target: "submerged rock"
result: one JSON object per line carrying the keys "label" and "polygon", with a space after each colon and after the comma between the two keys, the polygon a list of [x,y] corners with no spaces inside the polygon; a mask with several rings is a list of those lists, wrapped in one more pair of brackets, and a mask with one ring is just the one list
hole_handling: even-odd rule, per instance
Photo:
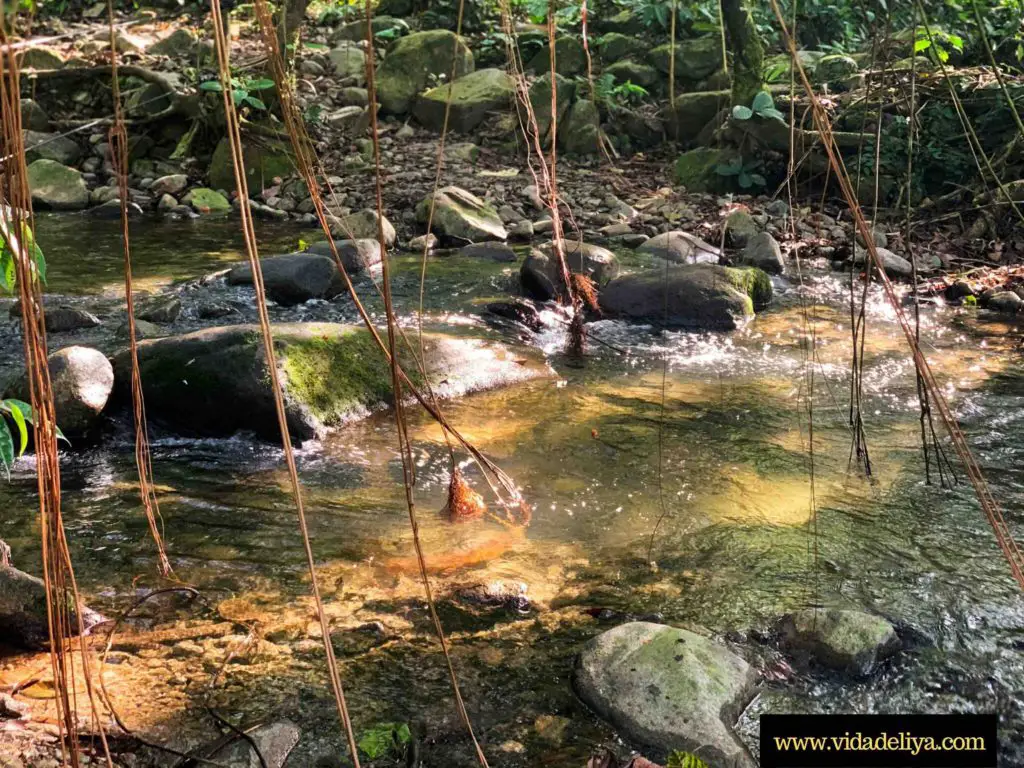
{"label": "submerged rock", "polygon": [[633,741],[667,751],[680,750],[694,752],[716,767],[747,768],[755,764],[731,729],[755,692],[756,674],[747,662],[720,644],[686,630],[645,622],[631,622],[609,630],[590,641],[578,658],[573,677],[574,688],[584,702]]}
{"label": "submerged rock", "polygon": [[425,224],[428,217],[431,200],[434,199],[434,213],[432,225],[437,234],[470,242],[507,239],[507,231],[496,211],[481,199],[464,189],[454,186],[448,186],[438,190],[436,197],[430,193],[416,208],[416,220]]}
{"label": "submerged rock", "polygon": [[[69,346],[49,355],[48,360],[57,424],[66,435],[73,436],[84,434],[91,429],[106,406],[114,386],[114,375],[112,367],[106,356],[98,350],[82,346]],[[30,400],[28,380],[24,376],[14,386],[10,395],[26,402]]]}
{"label": "submerged rock", "polygon": [[469,244],[460,249],[460,255],[469,257],[501,262],[515,262],[518,258],[514,249],[505,243],[492,241],[490,242]]}
{"label": "submerged rock", "polygon": [[704,264],[670,267],[666,270],[653,270],[649,272],[624,276],[611,281],[599,294],[601,309],[608,315],[697,330],[734,330],[743,326],[754,315],[754,310],[770,302],[772,294],[771,279],[761,270],[751,268],[741,269]]}
{"label": "submerged rock", "polygon": [[[0,642],[31,650],[41,650],[48,642],[48,616],[45,584],[43,580],[5,564],[0,564]],[[81,604],[79,607],[84,625],[87,629],[102,621],[103,617]],[[74,609],[72,609],[71,626],[78,627]]]}
{"label": "submerged rock", "polygon": [[698,264],[702,263],[717,264],[720,258],[721,253],[719,248],[707,243],[700,238],[683,231],[675,230],[657,235],[647,240],[636,250],[640,253],[648,254],[681,264]]}
{"label": "submerged rock", "polygon": [[522,299],[513,299],[506,301],[498,301],[487,304],[485,308],[488,313],[517,322],[534,332],[539,332],[543,329],[544,324],[536,307],[531,303]]}
{"label": "submerged rock", "polygon": [[[144,341],[137,346],[148,414],[177,433],[223,435],[249,429],[265,439],[279,440],[277,418],[258,325],[242,325],[211,328],[180,336]],[[291,435],[300,440],[324,434],[329,428],[363,417],[390,404],[392,393],[389,365],[368,331],[359,326],[324,323],[275,324],[273,331]],[[502,344],[478,339],[424,333],[427,376],[437,397],[446,398],[507,385],[548,374],[548,369],[534,350],[514,351]],[[114,357],[118,393],[126,392],[131,379],[127,352]],[[414,381],[423,379],[414,361],[403,358],[403,365]]]}
{"label": "submerged rock", "polygon": [[[342,292],[345,286],[334,262],[329,256],[312,253],[295,253],[268,257],[260,260],[266,295],[281,305],[288,306],[303,303],[312,299],[330,299]],[[227,275],[228,285],[253,285],[252,269],[247,262],[233,268]]]}
{"label": "submerged rock", "polygon": [[784,648],[792,654],[825,666],[863,676],[870,674],[879,662],[896,652],[900,646],[900,641],[893,626],[883,618],[859,611],[830,609],[806,609],[782,618],[779,627]]}

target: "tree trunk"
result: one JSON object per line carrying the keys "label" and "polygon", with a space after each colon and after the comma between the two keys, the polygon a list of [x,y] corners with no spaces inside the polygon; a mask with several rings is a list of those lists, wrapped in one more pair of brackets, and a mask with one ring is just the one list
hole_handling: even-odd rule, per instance
{"label": "tree trunk", "polygon": [[744,0],[720,0],[723,19],[730,49],[733,55],[732,82],[732,102],[734,106],[739,105],[749,106],[757,93],[762,89],[763,67],[763,48],[749,10]]}
{"label": "tree trunk", "polygon": [[278,39],[282,55],[286,64],[292,60],[301,25],[304,20],[309,0],[284,0],[283,9],[280,13],[278,25]]}

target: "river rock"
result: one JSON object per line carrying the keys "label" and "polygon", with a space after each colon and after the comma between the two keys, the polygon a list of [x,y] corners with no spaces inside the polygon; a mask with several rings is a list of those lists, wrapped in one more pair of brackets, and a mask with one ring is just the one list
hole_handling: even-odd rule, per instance
{"label": "river rock", "polygon": [[[48,333],[57,333],[95,327],[102,324],[99,318],[85,310],[65,306],[51,307],[45,305],[45,327]],[[9,311],[9,318],[21,320],[21,303],[19,299],[11,307]]]}
{"label": "river rock", "polygon": [[[527,296],[543,301],[551,300],[564,293],[564,278],[550,243],[546,243],[541,249],[531,249],[520,270],[520,285]],[[614,253],[602,247],[576,241],[567,241],[564,245],[567,268],[573,273],[584,274],[600,286],[613,279],[618,273],[619,265]]]}
{"label": "river rock", "polygon": [[[115,197],[105,201],[101,204],[88,209],[84,214],[91,218],[106,220],[116,220],[122,217],[121,199]],[[129,218],[141,218],[145,213],[141,207],[133,201],[129,201],[125,207],[125,211]]]}
{"label": "river rock", "polygon": [[460,187],[448,186],[438,190],[436,198],[431,194],[427,195],[416,208],[416,220],[421,223],[426,224],[432,197],[434,200],[434,213],[432,227],[438,235],[470,242],[507,239],[507,232],[497,213],[492,207],[476,196]]}
{"label": "river rock", "polygon": [[199,214],[206,214],[225,213],[231,210],[231,205],[227,198],[218,192],[208,188],[198,187],[193,189],[181,199],[182,204],[190,206]]}
{"label": "river rock", "polygon": [[559,130],[558,141],[565,152],[572,154],[595,154],[601,150],[600,115],[596,106],[592,101],[580,99],[573,104],[568,113],[563,128]]}
{"label": "river rock", "polygon": [[348,81],[361,86],[366,81],[366,55],[360,47],[352,42],[342,42],[328,54],[337,77],[342,80],[352,78]]}
{"label": "river rock", "polygon": [[[542,147],[546,148],[550,146],[552,138],[551,131],[553,125],[551,105],[552,88],[550,71],[536,80],[530,87],[529,96],[537,125],[538,134]],[[575,97],[576,85],[574,81],[556,74],[555,78],[556,98],[556,112],[555,116],[558,125],[562,125]]]}
{"label": "river rock", "polygon": [[785,270],[785,264],[779,244],[770,233],[762,232],[752,237],[738,258],[738,263],[749,266],[756,267],[770,274],[782,274]]}
{"label": "river rock", "polygon": [[188,187],[188,177],[184,174],[168,174],[155,179],[148,191],[155,197],[159,197],[165,194],[175,196],[183,192]]}
{"label": "river rock", "polygon": [[82,153],[81,149],[76,142],[66,136],[28,130],[23,130],[23,137],[27,162],[31,163],[38,159],[48,159],[67,166],[74,165],[81,157]]}
{"label": "river rock", "polygon": [[41,133],[47,133],[50,129],[50,121],[49,116],[43,108],[35,100],[22,98],[20,103],[21,105],[21,115],[22,125],[24,129]]}
{"label": "river rock", "polygon": [[659,81],[660,77],[658,70],[651,65],[639,63],[627,59],[616,62],[604,68],[604,74],[611,74],[618,83],[631,83],[648,89]]}
{"label": "river rock", "polygon": [[[266,367],[259,327],[253,324],[211,328],[184,335],[140,342],[138,351],[148,415],[167,428],[181,434],[229,435],[245,429],[273,442],[280,439],[273,395]],[[365,327],[327,323],[275,324],[273,331],[291,435],[300,440],[322,435],[330,429],[389,406],[392,397],[390,367]],[[515,383],[550,374],[540,355],[532,350],[513,350],[497,342],[439,333],[424,333],[427,377],[437,397],[448,398]],[[130,365],[126,352],[114,357],[117,392],[124,398],[130,385]],[[402,364],[414,380],[421,379],[416,362],[403,351]]]}
{"label": "river rock", "polygon": [[[82,346],[70,346],[49,354],[48,363],[52,386],[57,424],[66,435],[73,436],[85,434],[91,429],[106,406],[113,388],[114,376],[110,362],[103,353],[91,348]],[[28,379],[23,375],[12,389],[11,396],[26,401],[30,400]]]}
{"label": "river rock", "polygon": [[[575,36],[563,35],[555,40],[555,68],[556,74],[568,77],[576,76],[586,71],[586,53],[581,42]],[[527,69],[537,73],[550,73],[551,64],[550,59],[550,49],[546,41],[526,66]]]}
{"label": "river rock", "polygon": [[149,45],[146,49],[146,53],[150,55],[169,56],[190,55],[193,51],[197,42],[195,34],[186,27],[177,27],[168,35]]}
{"label": "river rock", "polygon": [[[331,233],[336,237],[377,240],[379,236],[378,215],[376,211],[371,209],[366,209],[343,216],[331,222]],[[382,217],[385,246],[390,248],[395,245],[397,238],[396,230],[387,217]]]}
{"label": "river rock", "polygon": [[377,95],[382,108],[387,112],[399,114],[409,111],[417,95],[425,91],[431,77],[451,77],[454,61],[456,79],[474,70],[473,55],[466,43],[452,32],[445,30],[430,30],[409,35],[398,41],[381,64],[377,74]]}
{"label": "river rock", "polygon": [[759,233],[760,229],[749,212],[741,207],[730,212],[725,222],[725,228],[726,238],[733,247],[743,248],[754,237]]}
{"label": "river rock", "polygon": [[691,234],[677,230],[662,233],[647,240],[637,249],[638,253],[647,254],[681,264],[717,264],[721,254],[720,249]]}
{"label": "river rock", "polygon": [[731,93],[727,90],[719,91],[704,91],[680,94],[676,99],[674,112],[668,113],[669,136],[683,143],[693,142],[713,118],[730,105]]}
{"label": "river rock", "polygon": [[[251,196],[274,184],[276,179],[285,177],[292,173],[295,167],[295,161],[290,144],[286,142],[266,139],[257,144],[253,142],[243,142],[243,166],[245,170],[248,190]],[[213,189],[233,191],[236,187],[233,161],[229,144],[226,137],[220,140],[214,150],[208,171],[209,183]]]}
{"label": "river rock", "polygon": [[[8,565],[0,564],[0,642],[31,650],[42,650],[49,642],[46,590],[43,580]],[[104,619],[100,615],[81,604],[80,609],[83,622],[87,630]],[[71,626],[77,628],[77,620],[72,609]]]}
{"label": "river rock", "polygon": [[[724,60],[723,53],[723,40],[717,35],[711,35],[706,37],[679,41],[675,44],[675,73],[678,80],[694,82],[702,80],[721,68]],[[648,61],[660,71],[667,74],[670,68],[671,43],[666,43],[651,50],[648,55]]]}
{"label": "river rock", "polygon": [[825,666],[863,676],[871,673],[879,662],[896,652],[901,644],[893,626],[883,618],[859,611],[830,609],[805,609],[784,617],[779,626],[783,646],[787,651],[805,661],[812,661]]}
{"label": "river rock", "polygon": [[369,98],[367,89],[359,87],[348,87],[340,89],[334,101],[340,106],[352,106],[367,107],[369,103]]}
{"label": "river rock", "polygon": [[460,249],[460,255],[475,258],[501,262],[514,262],[518,258],[513,248],[505,243],[498,241],[492,241],[490,242],[470,244]]}
{"label": "river rock", "polygon": [[198,754],[230,768],[282,768],[291,752],[299,742],[301,731],[295,724],[287,720],[283,720],[270,723],[264,723],[245,732],[258,749],[259,755],[249,741],[231,734],[199,748]]}
{"label": "river rock", "polygon": [[163,324],[173,323],[180,315],[182,308],[182,303],[180,298],[176,296],[169,296],[151,302],[142,307],[138,313],[139,318],[149,322]]}
{"label": "river rock", "polygon": [[1015,313],[1020,312],[1024,302],[1018,294],[1012,291],[998,291],[991,295],[987,302],[987,308],[996,311],[1007,313]]}
{"label": "river rock", "polygon": [[[265,257],[260,260],[264,284],[267,296],[281,305],[288,306],[303,303],[312,299],[330,299],[342,292],[345,287],[343,281],[332,258],[314,253],[293,253],[284,255]],[[253,285],[252,271],[248,263],[242,263],[231,269],[227,276],[228,285]]]}
{"label": "river rock", "polygon": [[532,303],[522,299],[513,298],[507,301],[498,301],[487,304],[485,308],[488,313],[517,322],[535,332],[539,332],[543,329],[544,324],[537,309]]}
{"label": "river rock", "polygon": [[[394,29],[396,37],[409,33],[409,25],[402,19],[387,15],[378,15],[374,14],[371,23],[371,31],[374,36]],[[350,41],[357,42],[366,39],[366,22],[361,19],[343,24],[334,31],[331,38],[332,43],[343,41]]]}
{"label": "river rock", "polygon": [[89,202],[89,193],[85,181],[80,172],[53,160],[39,159],[31,163],[27,169],[29,186],[33,201],[43,207],[58,210],[75,210],[85,208]]}
{"label": "river rock", "polygon": [[609,64],[634,55],[639,51],[645,50],[643,44],[636,38],[617,32],[608,32],[600,37],[599,52],[600,58],[604,63]]}
{"label": "river rock", "polygon": [[582,700],[598,714],[635,742],[666,751],[683,750],[695,753],[717,768],[750,768],[755,764],[731,728],[755,693],[756,674],[749,664],[724,646],[686,630],[645,622],[630,622],[603,633],[584,646],[573,673],[573,686]]}
{"label": "river rock", "polygon": [[[876,248],[879,257],[886,275],[891,278],[898,279],[907,279],[913,276],[913,267],[909,260],[885,248]],[[864,265],[870,257],[866,249],[855,246],[854,265]]]}
{"label": "river rock", "polygon": [[57,69],[63,68],[64,60],[61,54],[57,50],[42,46],[34,45],[18,55],[17,58],[20,68],[25,69],[36,69],[40,70]]}
{"label": "river rock", "polygon": [[[380,265],[382,257],[380,245],[377,239],[362,238],[355,240],[335,240],[334,244],[342,263],[349,274],[353,275]],[[329,242],[318,242],[308,246],[304,252],[330,257],[333,264],[333,255]]]}
{"label": "river rock", "polygon": [[450,83],[428,90],[419,97],[413,110],[414,116],[426,127],[439,132],[443,126],[446,104],[450,98],[451,106],[449,120],[449,129],[461,133],[467,133],[477,128],[489,112],[507,109],[512,101],[515,91],[513,78],[502,69],[482,69],[467,74]]}
{"label": "river rock", "polygon": [[755,308],[768,304],[772,294],[771,281],[767,274],[754,268],[738,269],[707,264],[669,267],[617,278],[604,287],[599,296],[601,309],[608,315],[696,330],[733,330],[741,327],[753,316]]}

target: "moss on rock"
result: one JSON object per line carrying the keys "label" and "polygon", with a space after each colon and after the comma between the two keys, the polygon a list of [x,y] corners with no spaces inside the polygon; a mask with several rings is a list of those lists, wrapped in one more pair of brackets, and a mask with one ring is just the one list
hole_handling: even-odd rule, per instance
{"label": "moss on rock", "polygon": [[443,126],[445,110],[450,95],[451,107],[449,121],[450,128],[456,132],[465,133],[472,131],[482,122],[488,112],[509,106],[514,95],[514,81],[505,71],[498,69],[483,69],[468,74],[451,83],[429,90],[420,96],[413,111],[416,118],[425,126],[433,130],[440,130]]}
{"label": "moss on rock", "polygon": [[[294,157],[288,145],[280,142],[267,141],[258,145],[247,141],[243,146],[243,160],[250,194],[255,195],[264,188],[272,185],[274,177],[285,177],[292,173],[295,167]],[[211,159],[208,175],[211,186],[215,189],[231,190],[235,188],[235,180],[230,148],[225,136],[217,145]]]}
{"label": "moss on rock", "polygon": [[431,77],[450,76],[454,59],[456,79],[474,71],[474,57],[466,43],[452,32],[445,30],[430,30],[409,35],[399,40],[380,66],[377,76],[377,88],[378,100],[385,111],[396,114],[405,113],[411,108],[417,95],[425,90]]}
{"label": "moss on rock", "polygon": [[734,286],[746,294],[751,300],[753,309],[759,310],[769,305],[773,297],[773,289],[770,276],[761,269],[754,267],[725,267],[726,272]]}
{"label": "moss on rock", "polygon": [[700,147],[680,154],[676,162],[674,172],[676,182],[691,192],[714,192],[724,187],[723,178],[715,171],[720,164],[727,164],[733,157],[734,151],[727,149]]}

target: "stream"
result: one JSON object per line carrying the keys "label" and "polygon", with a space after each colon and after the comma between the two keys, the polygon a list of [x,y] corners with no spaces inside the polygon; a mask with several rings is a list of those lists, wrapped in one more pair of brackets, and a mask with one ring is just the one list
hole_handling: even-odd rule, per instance
{"label": "stream", "polygon": [[[911,647],[866,681],[803,673],[767,684],[740,721],[740,734],[756,755],[757,715],[769,712],[999,712],[1004,764],[1024,765],[1024,601],[962,471],[954,489],[925,484],[913,366],[891,309],[874,288],[869,296],[863,409],[873,473],[868,479],[850,457],[848,277],[810,264],[804,288],[777,286],[777,299],[747,329],[730,335],[664,332],[604,319],[589,326],[593,342],[583,363],[563,355],[564,332],[548,331],[532,341],[546,350],[557,377],[446,403],[447,418],[520,484],[533,516],[525,533],[485,521],[453,525],[441,518],[448,485],[448,453],[440,430],[417,409],[409,413],[417,472],[416,503],[433,583],[464,697],[493,766],[580,766],[615,733],[575,699],[569,682],[573,658],[583,641],[629,618],[641,617],[709,632],[769,668],[777,660],[762,639],[780,614],[817,603],[878,613],[907,631]],[[241,436],[224,440],[175,438],[153,428],[153,463],[168,551],[177,578],[203,592],[207,606],[169,597],[138,610],[138,627],[182,627],[211,615],[260,627],[252,658],[223,663],[228,640],[182,643],[120,655],[125,719],[157,739],[214,734],[198,703],[212,675],[220,675],[210,700],[223,715],[247,721],[287,717],[300,725],[304,736],[288,765],[338,765],[343,743],[324,667],[302,546],[280,449]],[[383,721],[407,722],[432,735],[424,753],[429,765],[472,765],[415,567],[394,423],[381,413],[298,451],[311,536],[356,731]],[[1017,536],[1024,535],[1024,373],[1021,326],[968,310],[928,307],[922,310],[922,338],[930,361]],[[92,607],[115,617],[148,588],[158,587],[153,547],[137,496],[131,433],[122,419],[99,445],[62,453],[64,514],[79,585]],[[42,216],[37,237],[48,255],[50,291],[86,298],[120,295],[119,223]],[[132,241],[139,289],[156,289],[224,267],[243,256],[236,227],[228,223],[144,223]],[[477,307],[508,292],[511,266],[440,256],[430,260],[425,303],[428,319],[494,334]],[[40,572],[40,550],[32,459],[26,457],[0,487],[0,529],[21,569]],[[402,254],[394,259],[396,300],[406,326],[415,328],[420,260]],[[307,230],[262,224],[258,236],[263,255],[291,250]],[[354,319],[348,300],[325,307],[275,308],[275,319]],[[466,598],[478,585],[498,585],[511,598],[492,605]],[[808,365],[813,372],[813,502],[810,493]],[[475,465],[462,464],[468,478],[481,493],[486,488]],[[801,340],[813,330],[816,354],[808,364]],[[624,269],[643,267],[640,256],[625,253]]]}

